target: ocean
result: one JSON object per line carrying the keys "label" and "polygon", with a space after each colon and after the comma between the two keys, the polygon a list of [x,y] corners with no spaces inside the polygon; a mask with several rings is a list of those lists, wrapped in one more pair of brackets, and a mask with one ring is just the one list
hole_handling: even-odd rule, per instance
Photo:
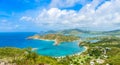
{"label": "ocean", "polygon": [[54,41],[37,40],[31,40],[25,39],[29,36],[31,36],[37,33],[32,32],[1,32],[0,35],[0,47],[15,47],[19,48],[23,49],[21,48],[26,48],[30,47],[36,49],[37,49],[36,52],[41,55],[46,56],[48,56],[57,57],[70,55],[82,52],[86,49],[84,47],[80,47],[78,46],[78,42],[64,42],[57,46],[52,45],[54,44]]}

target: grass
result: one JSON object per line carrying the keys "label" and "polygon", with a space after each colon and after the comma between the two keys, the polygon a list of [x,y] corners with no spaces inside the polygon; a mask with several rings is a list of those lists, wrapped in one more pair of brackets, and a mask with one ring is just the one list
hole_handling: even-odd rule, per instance
{"label": "grass", "polygon": [[58,63],[56,59],[51,57],[43,56],[39,55],[35,52],[32,51],[31,48],[20,49],[18,48],[4,47],[6,48],[0,48],[0,60],[1,58],[4,62],[5,61],[9,62],[9,64],[15,63],[17,65],[34,65],[45,64],[56,65],[60,65],[62,64]]}
{"label": "grass", "polygon": [[[96,64],[94,65],[107,65],[105,64],[114,65],[120,65],[120,38],[118,37],[112,36],[109,36],[105,37],[97,37],[89,39],[91,40],[96,40],[96,39],[100,41],[92,43],[84,40],[83,42],[80,42],[80,45],[85,46],[89,47],[88,48],[88,50],[79,55],[67,56],[63,58],[57,58],[57,59],[55,58],[44,56],[39,55],[35,52],[31,51],[31,48],[22,49],[16,48],[11,48],[7,47],[3,48],[0,48],[0,59],[6,60],[10,62],[8,63],[15,63],[17,65],[38,65],[42,64],[55,65],[71,65],[69,64],[78,65],[90,65],[91,60],[92,61]],[[99,59],[105,61],[104,63],[100,64],[96,61]]]}

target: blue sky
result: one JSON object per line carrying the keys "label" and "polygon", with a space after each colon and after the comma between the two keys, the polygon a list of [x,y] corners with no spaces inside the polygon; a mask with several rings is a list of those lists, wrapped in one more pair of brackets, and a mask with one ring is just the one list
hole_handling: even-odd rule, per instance
{"label": "blue sky", "polygon": [[93,30],[98,31],[105,30],[105,31],[109,30],[120,29],[120,8],[119,3],[120,5],[120,0],[0,0],[0,32],[35,32],[51,30],[55,30],[68,29],[75,28],[87,30]]}

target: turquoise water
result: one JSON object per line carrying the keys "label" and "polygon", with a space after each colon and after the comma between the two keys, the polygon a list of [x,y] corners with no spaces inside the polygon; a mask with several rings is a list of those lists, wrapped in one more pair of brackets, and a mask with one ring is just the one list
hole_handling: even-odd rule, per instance
{"label": "turquoise water", "polygon": [[46,56],[51,56],[56,57],[70,55],[84,51],[86,49],[83,47],[79,47],[77,43],[78,42],[66,42],[62,43],[58,46],[54,46],[53,43],[54,45],[54,41],[50,41],[38,40],[27,40],[26,38],[29,36],[31,36],[35,34],[36,33],[24,32],[18,32],[20,33],[14,32],[16,33],[0,33],[0,47],[14,47],[21,48],[25,48],[29,47],[37,49],[38,50],[36,50],[38,54]]}

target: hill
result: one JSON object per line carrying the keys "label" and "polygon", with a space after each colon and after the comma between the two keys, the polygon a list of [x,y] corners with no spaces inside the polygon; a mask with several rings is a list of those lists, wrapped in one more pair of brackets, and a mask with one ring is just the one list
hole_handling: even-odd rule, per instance
{"label": "hill", "polygon": [[103,34],[112,35],[116,35],[120,34],[120,30],[118,28],[118,30],[104,31],[97,31],[83,30],[79,29],[75,28],[77,29],[70,29],[60,30],[54,31],[56,30],[52,30],[45,32],[39,33],[43,35],[44,34],[59,34],[72,35],[76,35],[84,33],[91,34]]}

